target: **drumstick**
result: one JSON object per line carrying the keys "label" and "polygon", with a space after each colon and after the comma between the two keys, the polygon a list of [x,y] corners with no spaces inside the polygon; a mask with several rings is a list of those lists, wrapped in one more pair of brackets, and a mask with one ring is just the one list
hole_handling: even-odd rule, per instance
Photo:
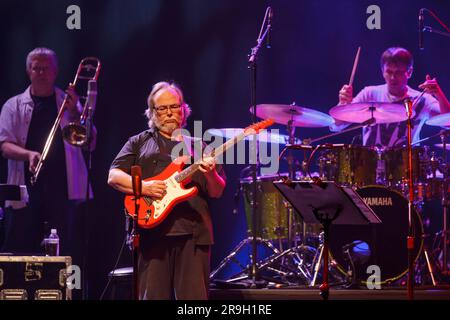
{"label": "drumstick", "polygon": [[352,72],[350,77],[349,86],[352,86],[354,79],[355,74],[359,59],[359,58],[361,47],[359,46],[356,54],[353,66]]}

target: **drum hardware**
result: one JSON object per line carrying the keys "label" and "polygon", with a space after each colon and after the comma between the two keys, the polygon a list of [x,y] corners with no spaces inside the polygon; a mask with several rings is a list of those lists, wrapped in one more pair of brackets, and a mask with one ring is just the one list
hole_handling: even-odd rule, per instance
{"label": "drum hardware", "polygon": [[[381,220],[381,224],[362,226],[356,226],[336,225],[331,228],[330,249],[331,255],[336,262],[336,267],[343,275],[347,275],[346,261],[346,257],[342,249],[348,244],[358,240],[368,243],[371,253],[370,259],[367,263],[360,266],[358,273],[365,274],[367,265],[378,265],[382,271],[379,285],[387,285],[395,283],[406,275],[408,270],[407,257],[407,253],[405,249],[404,239],[408,234],[408,201],[400,191],[391,189],[385,186],[377,185],[372,186],[365,186],[356,190],[358,194],[372,209]],[[415,234],[414,259],[416,262],[420,258],[424,248],[424,243],[422,235],[424,234],[422,219],[418,211],[413,207],[414,220],[413,233]]]}
{"label": "drum hardware", "polygon": [[[324,261],[323,257],[324,247],[324,232],[321,232],[319,237],[320,243],[313,260],[313,276],[309,284],[310,288],[316,286],[316,282],[320,271],[321,266],[323,266]],[[346,280],[341,276],[337,268],[337,264],[335,260],[331,257],[329,261],[328,268],[328,272],[337,282],[333,283],[333,286],[338,285],[342,285],[346,284]],[[327,254],[330,255],[330,253]],[[344,275],[347,276],[347,274]]]}
{"label": "drum hardware", "polygon": [[[449,195],[448,172],[447,147],[447,137],[450,133],[450,130],[444,129],[439,132],[442,146],[442,164],[440,168],[443,175],[443,182],[441,192],[442,220],[442,266],[441,273],[446,276],[449,275],[448,260],[448,242],[449,238],[448,221],[447,222],[448,217]],[[441,114],[431,118],[425,123],[432,126],[438,126],[446,128],[450,126],[450,113]]]}
{"label": "drum hardware", "polygon": [[[257,105],[256,114],[259,118],[273,117],[275,122],[286,126],[288,134],[288,145],[295,145],[295,131],[296,127],[323,127],[331,125],[333,123],[333,119],[328,115],[310,108],[297,106],[295,102],[290,105],[264,104]],[[288,151],[286,158],[288,166],[289,179],[295,180],[296,176],[296,165],[291,148],[285,148],[280,154],[279,159],[282,159],[285,152]],[[294,220],[293,222],[294,210],[288,205],[288,224],[287,228],[288,232],[288,248],[296,245],[294,238],[293,229]],[[302,227],[303,238],[306,237],[305,231],[305,226]],[[297,148],[305,151],[312,148],[304,147],[306,148]],[[301,167],[302,169],[306,165],[303,160]],[[254,112],[252,108],[249,112]]]}
{"label": "drum hardware", "polygon": [[[330,126],[334,122],[333,118],[326,114],[310,108],[298,106],[294,103],[289,105],[277,104],[261,104],[257,105],[256,116],[262,119],[271,118],[277,123],[282,125],[294,127],[301,127],[316,128]],[[252,107],[249,112],[254,113]]]}
{"label": "drum hardware", "polygon": [[385,160],[383,156],[385,149],[386,148],[376,146],[374,149],[376,153],[377,164],[376,165],[376,184],[381,185],[385,185],[386,183],[386,164]]}
{"label": "drum hardware", "polygon": [[[307,238],[307,227],[302,223],[297,223],[294,210],[290,204],[286,202],[278,191],[273,189],[272,181],[284,175],[280,174],[272,177],[266,176],[247,178],[242,178],[234,199],[239,198],[239,194],[243,194],[245,202],[247,221],[249,228],[249,236],[245,239],[222,261],[217,269],[211,273],[211,280],[215,277],[219,271],[223,269],[227,263],[235,259],[236,253],[248,243],[252,243],[251,266],[246,267],[241,266],[244,270],[235,277],[226,281],[236,281],[251,278],[255,281],[261,271],[269,270],[285,277],[299,277],[309,283],[307,268],[308,260],[300,257],[297,233],[302,233],[302,242]],[[271,114],[275,115],[275,122],[286,125],[289,134],[288,139],[283,141],[295,144],[295,128],[299,126],[308,127],[321,127],[330,125],[333,120],[329,115],[314,110],[293,105],[259,105],[250,110],[253,115],[264,118]],[[267,261],[259,262],[256,255],[256,246],[260,244],[272,250],[272,254]],[[288,155],[287,159],[289,167],[287,178],[297,179],[297,163],[292,155]],[[294,258],[301,262],[298,272],[285,273]],[[218,129],[216,135],[226,136],[231,129]],[[283,250],[283,240],[287,238],[287,244],[287,250]],[[271,241],[278,241],[279,250],[275,248]],[[313,148],[306,145],[303,149],[306,153]],[[302,226],[301,230],[296,230],[300,224]],[[306,165],[303,161],[300,169]],[[251,167],[245,171],[251,171]],[[283,157],[284,151],[279,158]]]}
{"label": "drum hardware", "polygon": [[365,242],[360,240],[356,240],[351,243],[343,246],[342,249],[344,257],[348,264],[347,279],[347,285],[345,285],[345,289],[360,289],[360,285],[362,282],[362,278],[360,278],[360,275],[356,266],[361,265],[367,262],[371,254],[369,245]]}
{"label": "drum hardware", "polygon": [[448,168],[446,148],[446,132],[441,135],[441,140],[443,147],[443,179],[444,179],[443,183],[441,203],[443,210],[442,214],[443,216],[443,226],[442,231],[443,229],[442,252],[442,272],[444,275],[448,275],[448,263],[447,265],[448,258],[447,253],[448,255],[447,244],[448,246],[447,213],[448,215],[447,209],[449,204],[448,201]]}
{"label": "drum hardware", "polygon": [[[335,119],[346,122],[353,123],[357,123],[361,124],[374,118],[377,124],[386,123],[401,122],[407,120],[407,115],[405,114],[403,105],[400,103],[374,102],[361,102],[359,103],[353,103],[342,105],[338,105],[330,109],[329,114]],[[416,114],[413,110],[412,117]]]}
{"label": "drum hardware", "polygon": [[288,285],[297,285],[301,284],[308,285],[312,278],[312,274],[313,260],[317,253],[316,249],[314,247],[302,244],[302,245],[295,246],[270,256],[258,264],[260,269],[269,271],[280,277],[277,279],[273,276],[272,281]]}
{"label": "drum hardware", "polygon": [[[302,140],[302,144],[299,146],[304,145],[308,146],[310,145],[326,139],[344,134],[355,130],[374,125],[378,122],[375,118],[369,118],[369,119],[361,123],[356,124],[349,127],[338,132],[336,132],[329,134],[316,138],[313,139],[309,138]],[[294,148],[298,146],[288,146]]]}
{"label": "drum hardware", "polygon": [[250,265],[244,265],[239,261],[237,256],[240,251],[247,245],[251,245],[252,247],[254,243],[259,244],[270,250],[272,254],[279,254],[280,252],[268,239],[264,239],[260,237],[256,237],[249,235],[246,239],[242,240],[219,264],[217,268],[210,273],[210,281],[213,282],[220,271],[224,269],[230,262],[237,264],[241,269],[241,271],[227,279],[227,282],[233,283],[232,282],[251,279],[249,276],[249,272],[252,265],[255,264],[257,267],[257,272],[259,272],[261,268],[257,263],[258,262],[254,263],[253,255],[250,255]]}

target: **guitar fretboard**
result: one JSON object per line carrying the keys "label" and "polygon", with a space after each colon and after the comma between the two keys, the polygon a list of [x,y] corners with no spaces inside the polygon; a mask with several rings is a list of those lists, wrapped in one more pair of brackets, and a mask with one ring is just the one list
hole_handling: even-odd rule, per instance
{"label": "guitar fretboard", "polygon": [[[244,132],[230,139],[223,144],[204,156],[218,157],[234,145],[245,138],[248,134],[256,133],[255,131],[245,130]],[[179,183],[191,176],[199,169],[200,165],[200,161],[198,161],[193,164],[180,172],[179,174],[175,176],[175,180]]]}

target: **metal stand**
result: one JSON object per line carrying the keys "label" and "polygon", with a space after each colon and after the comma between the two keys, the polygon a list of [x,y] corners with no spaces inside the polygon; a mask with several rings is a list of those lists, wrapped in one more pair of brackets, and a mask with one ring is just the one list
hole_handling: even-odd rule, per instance
{"label": "metal stand", "polygon": [[[311,182],[289,181],[274,182],[274,184],[292,205],[302,216],[303,220],[308,223],[320,222],[324,229],[324,238],[323,245],[319,258],[323,257],[323,282],[320,288],[320,294],[325,301],[329,296],[329,263],[328,259],[329,253],[329,228],[332,223],[337,224],[352,224],[356,225],[361,224],[378,223],[382,222],[375,214],[356,193],[353,189],[340,187],[333,182]],[[318,268],[319,262],[316,266],[316,271]]]}
{"label": "metal stand", "polygon": [[[320,240],[321,242],[318,248],[317,249],[316,254],[313,260],[313,270],[314,272],[310,282],[309,281],[309,286],[312,287],[316,286],[316,282],[320,272],[320,266],[321,268],[323,262],[324,242],[324,232],[322,232],[320,236]],[[334,267],[332,262],[330,261],[328,268],[328,275],[333,275],[338,281],[338,283],[334,283],[330,284],[329,282],[329,286],[333,286],[346,284],[346,282],[339,275],[339,270],[338,270]]]}
{"label": "metal stand", "polygon": [[407,121],[407,132],[408,154],[408,164],[407,168],[408,178],[408,189],[409,193],[408,204],[408,234],[407,238],[408,260],[408,272],[407,289],[408,299],[411,300],[414,298],[414,241],[415,237],[414,232],[414,218],[412,213],[414,202],[414,189],[412,155],[412,124],[411,120],[412,112],[412,102],[410,99],[406,99],[404,103],[405,103],[406,110],[408,118]]}
{"label": "metal stand", "polygon": [[237,264],[242,270],[242,271],[233,276],[229,278],[226,282],[230,283],[246,279],[252,279],[254,284],[256,284],[253,278],[249,276],[253,274],[254,268],[258,271],[262,268],[257,266],[257,262],[254,256],[251,256],[250,267],[242,265],[237,258],[238,253],[246,244],[251,244],[253,250],[253,245],[258,243],[263,245],[270,249],[274,254],[278,254],[281,252],[268,240],[257,237],[250,236],[240,242],[231,252],[231,253],[220,262],[218,267],[210,273],[210,281],[215,280],[216,276],[228,263],[233,262]]}
{"label": "metal stand", "polygon": [[[252,122],[256,124],[256,112],[257,106],[256,102],[257,64],[257,56],[260,49],[264,40],[269,33],[271,29],[271,24],[270,20],[271,16],[271,9],[272,8],[268,7],[263,22],[260,33],[257,40],[257,45],[251,49],[251,53],[248,61],[249,63],[249,68],[251,72],[251,103],[253,110]],[[255,155],[255,163],[253,166],[253,170],[252,174],[253,180],[253,190],[254,200],[252,204],[252,221],[254,233],[256,229],[256,218],[257,204],[256,200],[257,186],[257,167],[258,151],[256,146]],[[256,262],[257,260],[257,248],[256,237],[253,237],[252,246],[252,257],[251,277],[255,286],[258,278]],[[262,35],[262,31],[265,24],[266,26],[265,32]]]}
{"label": "metal stand", "polygon": [[84,231],[85,232],[83,256],[83,300],[89,300],[89,283],[88,278],[89,256],[89,240],[90,234],[89,229],[90,225],[89,216],[89,210],[90,190],[92,167],[92,152],[91,148],[92,138],[92,127],[93,107],[89,104],[88,110],[88,114],[86,120],[86,139],[87,143],[86,147],[87,161],[87,171],[85,203]]}
{"label": "metal stand", "polygon": [[137,230],[137,223],[138,215],[140,204],[140,197],[135,197],[135,214],[132,219],[132,229],[130,237],[131,238],[132,246],[133,273],[132,278],[133,291],[132,292],[132,300],[139,300],[139,282],[138,269],[140,238],[140,236]]}
{"label": "metal stand", "polygon": [[[444,178],[442,194],[443,226],[442,235],[443,239],[442,266],[442,275],[448,275],[449,273],[447,262],[448,258],[447,253],[447,242],[448,238],[447,223],[447,211],[448,203],[448,180],[448,172],[446,154],[446,143],[445,134],[441,134],[441,139],[443,144],[444,160]],[[429,26],[423,26],[422,30],[418,30],[423,33],[424,31],[441,35],[450,38],[450,28],[440,20],[434,12],[426,8],[420,9],[420,14],[422,17],[422,22],[423,20],[424,11],[428,13],[447,31],[442,31],[436,30]],[[423,49],[423,46],[420,48]]]}
{"label": "metal stand", "polygon": [[139,300],[139,284],[138,265],[139,259],[140,237],[138,230],[138,221],[140,205],[140,202],[142,194],[142,170],[140,166],[135,165],[131,167],[131,179],[133,191],[134,199],[134,214],[132,218],[132,229],[130,237],[132,242],[133,275],[132,277],[133,289],[133,300]]}
{"label": "metal stand", "polygon": [[443,145],[443,181],[441,202],[442,206],[442,219],[443,223],[442,230],[442,238],[443,236],[442,245],[442,274],[447,276],[449,272],[447,263],[448,259],[447,243],[448,239],[447,222],[448,197],[448,168],[447,164],[446,135],[444,132],[441,136],[441,141]]}

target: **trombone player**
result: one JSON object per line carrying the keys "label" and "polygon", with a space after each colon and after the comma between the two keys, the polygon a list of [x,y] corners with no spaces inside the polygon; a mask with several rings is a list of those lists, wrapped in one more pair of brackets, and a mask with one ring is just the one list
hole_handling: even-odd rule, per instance
{"label": "trombone player", "polygon": [[[41,242],[51,229],[56,228],[60,239],[60,255],[72,255],[73,264],[81,265],[83,240],[83,206],[87,193],[87,170],[81,149],[63,141],[61,128],[80,117],[82,109],[74,85],[69,85],[65,92],[55,86],[58,70],[57,55],[49,48],[36,48],[28,54],[26,61],[26,71],[31,83],[24,92],[9,99],[3,106],[0,116],[0,147],[3,156],[8,159],[8,172],[7,183],[15,185],[27,185],[29,197],[28,203],[16,201],[6,202],[5,231],[5,240],[0,251],[18,253],[37,253],[42,252]],[[65,111],[39,179],[32,187],[30,181],[40,157],[49,132],[66,95]],[[95,148],[96,131],[93,127],[91,149]],[[92,198],[92,191],[89,185],[89,198]]]}

